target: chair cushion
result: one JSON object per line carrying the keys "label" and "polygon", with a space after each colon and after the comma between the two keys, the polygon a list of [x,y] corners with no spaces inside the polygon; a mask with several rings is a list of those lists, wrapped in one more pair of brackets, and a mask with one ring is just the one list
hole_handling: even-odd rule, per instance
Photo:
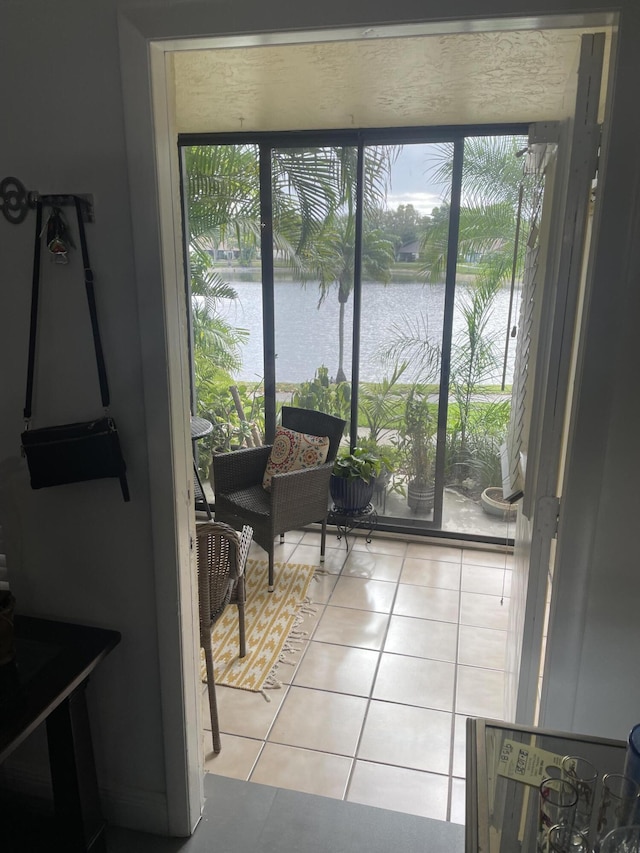
{"label": "chair cushion", "polygon": [[317,467],[326,461],[330,444],[329,436],[319,436],[301,433],[281,426],[277,428],[272,448],[263,479],[263,486],[266,490],[270,490],[272,475],[301,469]]}
{"label": "chair cushion", "polygon": [[216,498],[216,511],[219,506],[224,516],[229,513],[245,519],[250,525],[254,520],[258,521],[269,517],[271,510],[271,497],[259,484],[254,486],[220,495]]}

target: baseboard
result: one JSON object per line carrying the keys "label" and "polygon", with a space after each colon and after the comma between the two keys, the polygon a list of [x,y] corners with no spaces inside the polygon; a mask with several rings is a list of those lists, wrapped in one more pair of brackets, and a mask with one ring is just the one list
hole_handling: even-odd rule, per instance
{"label": "baseboard", "polygon": [[100,793],[103,813],[108,824],[133,830],[164,836],[168,835],[168,812],[166,794],[129,788],[107,789],[100,787]]}
{"label": "baseboard", "polygon": [[[99,792],[104,817],[108,824],[133,830],[166,836],[168,829],[167,804],[166,796],[161,793],[123,787],[113,788],[100,786]],[[24,796],[35,801],[44,803],[51,802],[51,786],[48,768],[37,767],[13,760],[2,767],[1,785],[13,794]]]}
{"label": "baseboard", "polygon": [[12,794],[21,795],[37,801],[46,802],[52,800],[51,783],[48,768],[16,761],[13,757],[3,765],[0,777],[0,790],[5,789]]}

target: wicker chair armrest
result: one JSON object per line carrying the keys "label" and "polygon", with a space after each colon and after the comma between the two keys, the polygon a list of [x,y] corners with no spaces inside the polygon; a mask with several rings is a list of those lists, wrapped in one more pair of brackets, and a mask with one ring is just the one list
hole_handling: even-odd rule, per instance
{"label": "wicker chair armrest", "polygon": [[214,490],[215,494],[226,494],[261,483],[271,451],[271,445],[265,445],[260,447],[243,449],[221,454],[213,454],[213,470]]}
{"label": "wicker chair armrest", "polygon": [[271,485],[273,528],[276,533],[321,520],[327,515],[328,507],[330,475],[333,469],[333,463],[329,462],[317,467],[293,471],[273,476]]}

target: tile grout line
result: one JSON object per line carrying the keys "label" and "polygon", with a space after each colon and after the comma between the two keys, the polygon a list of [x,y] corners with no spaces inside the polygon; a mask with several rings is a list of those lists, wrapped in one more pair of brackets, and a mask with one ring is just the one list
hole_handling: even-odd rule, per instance
{"label": "tile grout line", "polygon": [[[293,684],[293,679],[298,668],[308,650],[308,643],[311,642],[313,635],[322,616],[320,615],[307,641],[307,648],[302,653],[300,659],[294,669],[290,683],[283,686],[285,691],[279,707],[266,731],[264,738],[262,738],[262,746],[256,759],[251,768],[246,781],[250,781],[257,767],[259,760],[262,755],[269,740],[270,735],[281,712],[289,692]],[[298,547],[302,544],[301,539],[295,546],[290,558],[292,560]],[[327,602],[322,603],[321,615],[326,610]]]}
{"label": "tile grout line", "polygon": [[455,754],[456,707],[457,703],[458,667],[460,640],[461,610],[462,597],[463,553],[461,553],[461,559],[459,571],[458,610],[454,664],[454,676],[452,706],[451,731],[449,758],[448,791],[446,817],[447,822],[451,822],[451,818],[453,794],[453,769]]}
{"label": "tile grout line", "polygon": [[397,581],[395,581],[395,589],[390,608],[386,628],[378,652],[378,658],[372,679],[364,715],[355,748],[352,762],[345,786],[343,800],[347,801],[350,791],[359,751],[362,741],[364,730],[367,720],[374,690],[381,663],[384,648],[388,635],[392,613],[394,608],[405,559],[406,551],[403,557]]}

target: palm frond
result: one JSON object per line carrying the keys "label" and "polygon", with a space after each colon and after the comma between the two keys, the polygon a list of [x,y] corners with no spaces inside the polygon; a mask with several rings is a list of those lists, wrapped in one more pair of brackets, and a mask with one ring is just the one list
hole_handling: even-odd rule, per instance
{"label": "palm frond", "polygon": [[405,315],[390,326],[392,343],[382,351],[383,358],[391,361],[400,363],[405,362],[411,365],[412,369],[419,377],[419,381],[423,383],[430,383],[436,381],[439,375],[440,367],[440,348],[430,342],[428,316],[420,312],[416,315]]}

